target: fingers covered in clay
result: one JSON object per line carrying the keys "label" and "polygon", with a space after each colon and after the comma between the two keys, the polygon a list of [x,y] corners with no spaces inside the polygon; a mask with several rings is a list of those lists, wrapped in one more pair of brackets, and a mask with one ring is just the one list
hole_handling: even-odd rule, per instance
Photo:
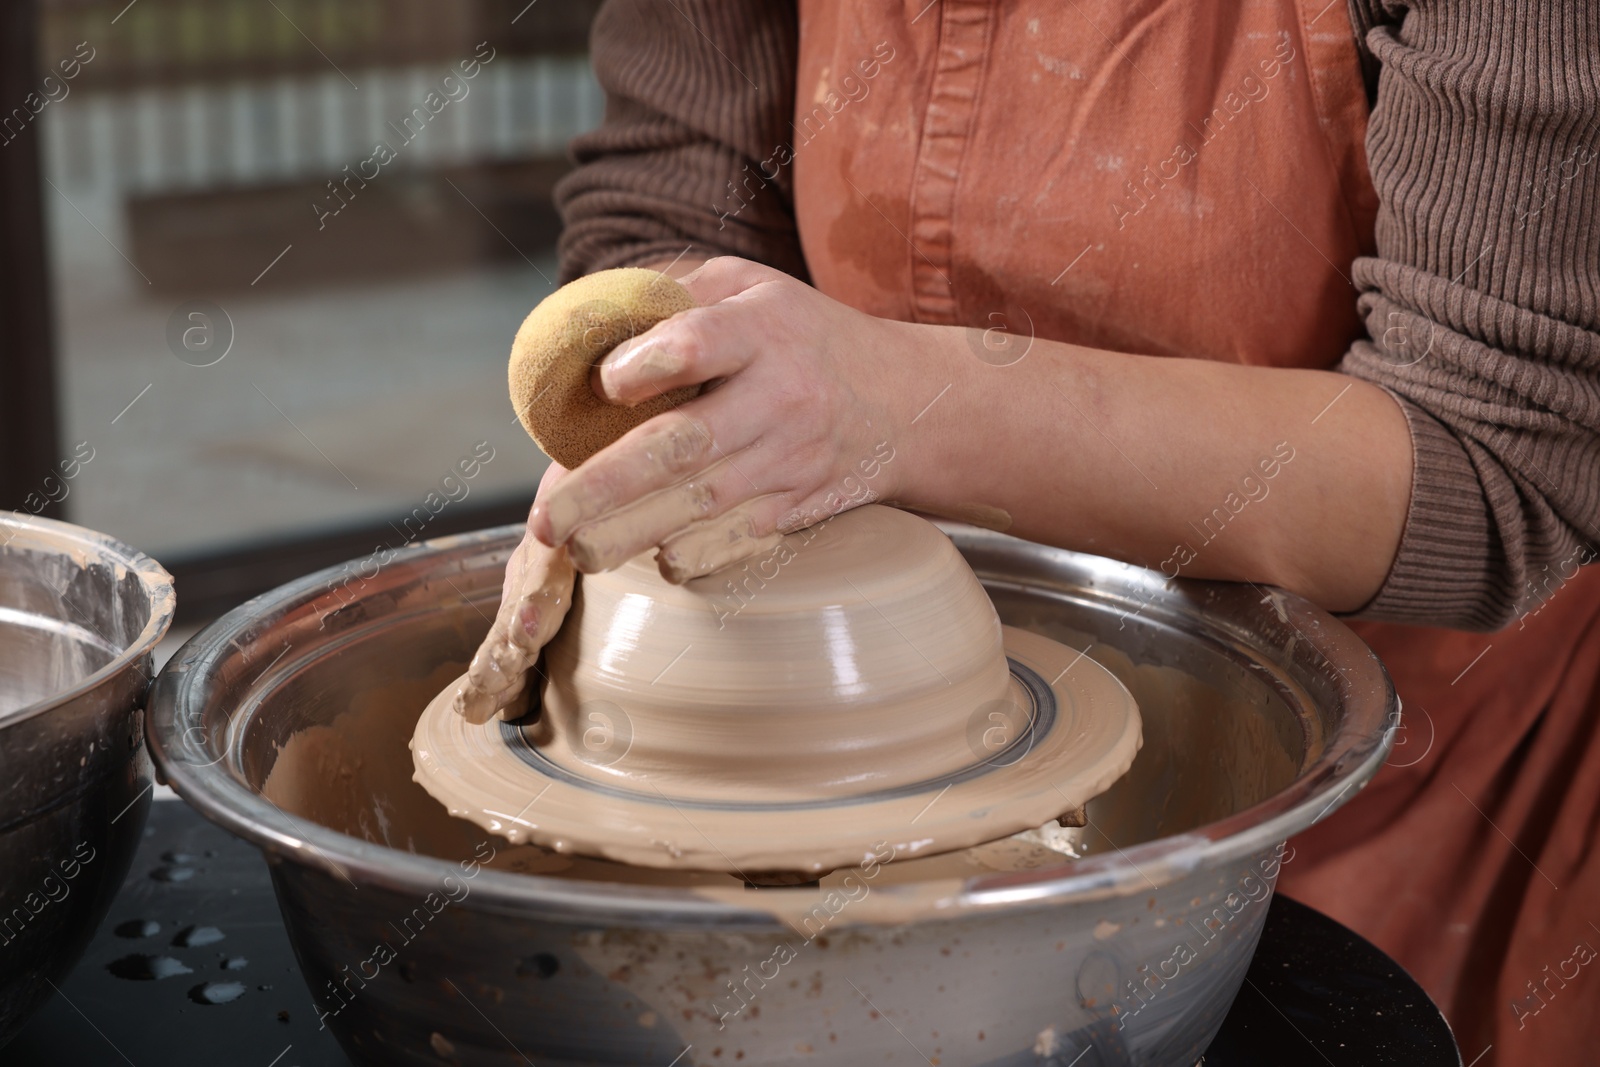
{"label": "fingers covered in clay", "polygon": [[692,477],[659,490],[578,528],[567,543],[578,569],[586,574],[606,571],[688,529],[721,516],[752,491],[752,486],[731,460],[725,460]]}
{"label": "fingers covered in clay", "polygon": [[511,594],[504,598],[489,633],[469,665],[465,680],[455,695],[453,708],[471,723],[482,723],[499,714],[510,719],[525,710],[529,672],[534,668],[541,650],[555,634],[570,608],[576,573],[565,547],[551,548],[527,537],[514,555],[509,572]]}
{"label": "fingers covered in clay", "polygon": [[[718,466],[732,467],[734,474],[716,476],[717,507],[687,514],[682,523],[710,518],[741,499],[772,491],[766,484],[773,467],[789,462],[780,452],[749,450],[770,425],[772,415],[719,388],[643,424],[589,459],[551,490],[535,508],[531,521],[535,535],[547,544],[568,543],[581,528],[642,502],[655,493],[705,478]],[[677,531],[676,527],[659,530],[657,540]],[[659,541],[648,541],[635,548],[638,552]],[[581,560],[579,569],[590,570]],[[719,491],[726,483],[729,493]]]}
{"label": "fingers covered in clay", "polygon": [[765,520],[757,514],[763,501],[737,507],[718,517],[696,524],[662,543],[656,558],[660,573],[669,583],[678,584],[710,574],[771,551],[777,547],[783,536],[773,528],[770,516]]}
{"label": "fingers covered in clay", "polygon": [[[557,631],[571,606],[576,574],[566,548],[543,545],[529,531],[508,560],[499,610],[452,700],[454,710],[472,723],[484,723],[496,715],[513,719],[526,710],[529,672],[535,668],[540,652]],[[543,475],[538,493],[545,496],[568,472],[553,463]]]}
{"label": "fingers covered in clay", "polygon": [[585,463],[580,475],[564,478],[541,496],[530,517],[530,529],[547,545],[561,544],[569,540],[580,525],[594,521],[657,490],[667,488],[700,471],[716,460],[718,453],[709,430],[694,417],[675,411],[646,423]]}

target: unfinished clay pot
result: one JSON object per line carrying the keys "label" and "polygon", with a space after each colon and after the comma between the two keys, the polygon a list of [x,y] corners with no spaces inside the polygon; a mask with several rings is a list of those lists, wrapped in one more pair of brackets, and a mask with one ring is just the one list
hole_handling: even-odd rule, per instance
{"label": "unfinished clay pot", "polygon": [[885,841],[906,856],[967,847],[1045,823],[1103,791],[1129,767],[1141,741],[1137,709],[1125,689],[1096,662],[1048,639],[1002,626],[984,590],[947,537],[923,518],[871,504],[787,537],[773,553],[734,570],[674,587],[644,555],[613,572],[584,576],[571,614],[546,651],[541,712],[529,720],[472,725],[451,711],[452,685],[425,710],[412,741],[418,781],[452,811],[511,839],[648,866],[730,871],[820,871],[859,863]]}

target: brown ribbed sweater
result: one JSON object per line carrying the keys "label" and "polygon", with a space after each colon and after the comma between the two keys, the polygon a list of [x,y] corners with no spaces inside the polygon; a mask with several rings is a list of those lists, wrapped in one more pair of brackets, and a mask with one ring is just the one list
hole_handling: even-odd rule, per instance
{"label": "brown ribbed sweater", "polygon": [[[1557,574],[1594,559],[1600,540],[1600,5],[1580,0],[1532,4],[1500,0],[1448,0],[1427,4],[1350,0],[1350,12],[1372,99],[1367,152],[1380,203],[1375,256],[1355,260],[1352,272],[1371,339],[1355,342],[1337,369],[1389,389],[1407,412],[1415,449],[1413,493],[1402,541],[1387,581],[1361,617],[1470,629],[1493,629],[1536,607]],[[694,252],[744,256],[806,278],[785,169],[776,182],[782,196],[754,198],[737,217],[722,219],[708,206],[723,202],[729,185],[789,136],[798,43],[795,4],[773,0],[610,0],[594,24],[594,66],[608,96],[605,125],[573,143],[578,169],[557,188],[566,226],[561,243],[563,277]]]}

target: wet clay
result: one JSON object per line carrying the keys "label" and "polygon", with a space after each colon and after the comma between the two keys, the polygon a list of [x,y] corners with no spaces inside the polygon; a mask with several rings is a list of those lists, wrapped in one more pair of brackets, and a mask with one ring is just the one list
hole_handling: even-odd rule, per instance
{"label": "wet clay", "polygon": [[419,781],[452,811],[510,839],[642,865],[745,872],[820,871],[858,864],[881,839],[908,856],[954,850],[1035,827],[1095,796],[1126,770],[1140,744],[1139,716],[1125,689],[1100,665],[1045,637],[1002,628],[985,591],[949,540],[925,519],[870,504],[786,538],[768,581],[731,611],[712,578],[672,587],[642,558],[608,574],[587,576],[570,617],[545,652],[546,679],[539,718],[510,732],[464,722],[441,696],[422,716],[412,743]]}
{"label": "wet clay", "polygon": [[[1157,745],[1154,764],[1144,760],[1095,802],[1092,828],[1077,831],[1052,824],[962,850],[931,856],[906,855],[886,843],[867,862],[825,874],[816,888],[750,890],[738,874],[639,867],[524,845],[514,846],[472,822],[451,816],[412,779],[413,763],[407,744],[425,702],[461,670],[461,663],[445,663],[423,679],[401,682],[362,695],[330,722],[297,732],[282,746],[260,792],[286,812],[372,843],[455,862],[489,855],[486,866],[499,871],[587,882],[689,888],[698,896],[732,907],[759,908],[794,929],[808,930],[819,902],[838,892],[849,896],[848,923],[905,923],[948,916],[973,879],[1058,867],[1071,859],[1116,854],[1154,837],[1176,835],[1259,801],[1293,778],[1301,761],[1315,754],[1275,743],[1273,733],[1253,721],[1257,717],[1192,676],[1172,667],[1133,664],[1123,653],[1083,637],[1082,646],[1110,665],[1142,699],[1147,727],[1183,752],[1206,746],[1232,771],[1262,763],[1260,778],[1243,774],[1238,798],[1211,799],[1178,760],[1176,782],[1164,748]],[[1140,871],[1157,886],[1181,876],[1158,857],[1140,858]],[[1244,734],[1249,760],[1227,739]]]}
{"label": "wet clay", "polygon": [[[1026,602],[1006,602],[1008,617],[1082,649],[1117,675],[1139,699],[1145,732],[1151,740],[1127,774],[1089,806],[1090,826],[1081,830],[1050,826],[933,857],[896,851],[891,860],[877,860],[891,845],[875,850],[871,893],[849,905],[849,923],[904,923],[950,916],[974,879],[1058,867],[1073,857],[1115,856],[1157,837],[1172,837],[1242,810],[1284,788],[1326,743],[1319,735],[1289,736],[1271,727],[1276,717],[1176,667],[1135,662],[1120,650],[1027,609]],[[759,908],[792,926],[803,925],[819,901],[862,881],[862,866],[841,867],[821,878],[820,888],[748,889],[738,874],[634,866],[526,845],[514,846],[466,819],[453,817],[413,779],[414,765],[408,743],[423,708],[464,666],[458,661],[443,664],[429,674],[365,692],[329,722],[298,731],[282,746],[260,792],[284,811],[372,843],[454,862],[491,855],[487,865],[500,871],[588,882],[691,888],[695,895],[732,907]],[[1158,856],[1138,855],[1139,871],[1156,887],[1185,875]],[[1101,893],[1085,890],[1081,898],[1114,897],[1121,891],[1109,885]],[[1205,759],[1182,758],[1203,751]]]}
{"label": "wet clay", "polygon": [[[548,646],[540,727],[532,739],[552,761],[575,773],[648,778],[672,799],[807,801],[899,787],[962,769],[976,761],[966,733],[972,717],[990,703],[1023,704],[1006,666],[1001,626],[987,595],[949,539],[922,518],[871,504],[785,538],[764,589],[745,588],[736,614],[716,577],[673,587],[642,556],[611,573],[587,576],[570,618]],[[595,751],[591,713],[608,705],[623,711],[632,737],[626,755]]]}
{"label": "wet clay", "polygon": [[516,716],[526,709],[527,683],[541,652],[562,624],[572,603],[575,573],[565,548],[549,548],[531,540],[520,545],[508,566],[505,595],[489,632],[462,678],[457,680],[447,695],[454,712],[473,724],[486,722],[498,715]]}
{"label": "wet clay", "polygon": [[492,842],[493,857],[486,865],[495,869],[525,874],[552,874],[605,881],[684,885],[728,881],[723,877],[688,872],[667,881],[651,873],[559,854],[539,847],[511,845],[467,821],[453,817],[413,780],[414,769],[408,742],[423,704],[460,675],[461,664],[448,662],[420,681],[399,683],[364,694],[330,723],[311,726],[292,735],[282,747],[259,792],[284,811],[361,839],[403,851],[453,860],[483,857],[482,843]]}
{"label": "wet clay", "polygon": [[[636,556],[638,544],[657,538],[659,530],[673,531],[655,557],[663,579],[675,585],[706,575],[775,548],[782,538],[777,532],[757,533],[753,513],[761,498],[736,505],[721,514],[708,517],[715,503],[714,484],[733,469],[725,458],[599,517],[579,523],[584,510],[580,499],[591,490],[558,484],[541,501],[557,540],[571,533],[567,543],[576,566],[585,574],[612,570]],[[714,447],[700,428],[686,420],[670,420],[637,440],[638,462],[666,475],[693,463]]]}
{"label": "wet clay", "polygon": [[[739,875],[725,873],[636,867],[527,845],[513,845],[472,822],[452,816],[416,782],[408,742],[426,700],[460,673],[461,664],[448,662],[420,681],[398,683],[363,695],[329,723],[311,726],[292,735],[281,747],[259,793],[287,813],[372,843],[410,853],[457,861],[493,854],[484,865],[501,871],[597,882],[720,889],[739,901],[750,895]],[[950,854],[885,867],[884,884],[927,878],[956,879],[1051,866],[1070,856],[1075,832],[1047,828],[1043,835],[1031,832]],[[839,884],[849,871],[842,870],[821,879],[824,887]]]}
{"label": "wet clay", "polygon": [[661,545],[656,557],[659,572],[668,583],[677,584],[716,573],[742,562],[776,552],[783,541],[784,534],[776,532],[758,534],[752,513],[754,502],[749,502],[713,519],[694,524]]}

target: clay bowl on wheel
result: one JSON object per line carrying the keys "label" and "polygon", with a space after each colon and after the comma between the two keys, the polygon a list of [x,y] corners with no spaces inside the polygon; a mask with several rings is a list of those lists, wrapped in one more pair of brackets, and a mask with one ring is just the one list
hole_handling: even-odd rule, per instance
{"label": "clay bowl on wheel", "polygon": [[962,527],[945,526],[1006,624],[1072,646],[1114,673],[1138,701],[1145,742],[1128,774],[1087,806],[1087,826],[1073,840],[1042,848],[1037,833],[925,859],[884,854],[806,887],[747,889],[736,874],[656,870],[519,846],[447,812],[412,780],[411,734],[425,706],[465,666],[492,617],[521,525],[410,547],[368,580],[331,568],[251,601],[202,631],[166,667],[151,696],[152,748],[176,789],[205,815],[263,849],[316,1010],[357,1063],[392,1065],[463,1065],[688,1064],[995,1064],[1072,1063],[1194,1065],[1222,1022],[1259,938],[1285,841],[1353,796],[1387,758],[1397,706],[1382,666],[1342,623],[1295,597],[1220,583],[1166,581],[1157,573]]}
{"label": "clay bowl on wheel", "polygon": [[152,770],[143,744],[145,695],[152,677],[152,650],[170,625],[175,600],[170,576],[149,558],[108,537],[61,522],[0,511],[0,1046],[15,1033],[71,968],[97,929],[127,872],[148,811]]}
{"label": "clay bowl on wheel", "polygon": [[983,588],[948,537],[927,520],[890,507],[868,504],[791,535],[746,568],[759,586],[718,574],[680,586],[667,584],[648,555],[580,581],[571,613],[545,653],[541,706],[530,722],[469,724],[453,710],[454,686],[443,690],[418,723],[413,742],[418,781],[451,811],[509,839],[645,866],[758,874],[815,874],[859,863],[883,846],[903,857],[951,851],[1037,827],[1081,806],[1127,771],[1139,747],[1139,718],[1131,696],[1107,669],[1069,646],[1003,626]]}

